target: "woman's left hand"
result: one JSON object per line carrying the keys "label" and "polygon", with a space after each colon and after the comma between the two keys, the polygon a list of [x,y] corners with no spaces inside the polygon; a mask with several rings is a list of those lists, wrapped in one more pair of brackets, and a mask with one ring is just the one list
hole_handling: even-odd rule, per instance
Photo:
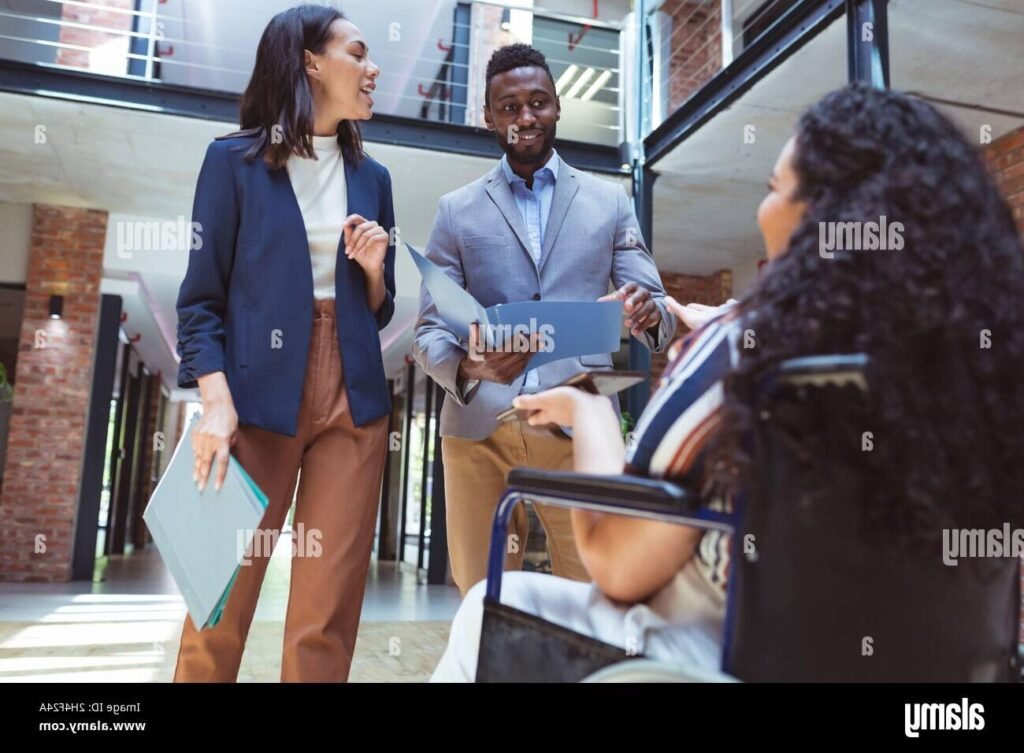
{"label": "woman's left hand", "polygon": [[382,274],[390,238],[389,232],[375,221],[370,221],[358,214],[351,214],[345,221],[344,227],[345,249],[346,257],[356,262],[367,274]]}
{"label": "woman's left hand", "polygon": [[584,391],[574,387],[557,387],[540,393],[519,395],[513,402],[513,408],[531,410],[528,420],[529,425],[540,425],[555,424],[561,426],[573,426],[578,411],[585,408],[589,401],[607,399]]}

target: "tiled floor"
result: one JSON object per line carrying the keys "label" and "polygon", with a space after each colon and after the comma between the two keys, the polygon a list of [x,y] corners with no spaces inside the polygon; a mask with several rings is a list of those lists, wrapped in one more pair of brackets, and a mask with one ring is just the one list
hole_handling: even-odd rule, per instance
{"label": "tiled floor", "polygon": [[[0,681],[129,682],[170,681],[186,607],[154,548],[109,561],[100,583],[28,584],[0,583]],[[368,581],[351,681],[417,681],[426,680],[444,649],[450,622],[459,604],[458,590],[450,586],[427,586],[406,566],[374,562]],[[289,539],[282,537],[271,561],[257,607],[238,680],[243,681],[276,681],[279,675],[281,645],[289,582]]]}

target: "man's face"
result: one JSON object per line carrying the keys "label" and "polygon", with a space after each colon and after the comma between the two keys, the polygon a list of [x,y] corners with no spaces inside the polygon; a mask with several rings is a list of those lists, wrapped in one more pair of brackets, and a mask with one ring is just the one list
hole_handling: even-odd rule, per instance
{"label": "man's face", "polygon": [[546,161],[553,147],[556,133],[556,124],[560,117],[560,105],[550,78],[544,69],[534,66],[516,68],[494,76],[491,80],[489,88],[489,105],[485,107],[484,116],[488,129],[495,131],[499,145],[511,161],[523,164],[537,164]]}

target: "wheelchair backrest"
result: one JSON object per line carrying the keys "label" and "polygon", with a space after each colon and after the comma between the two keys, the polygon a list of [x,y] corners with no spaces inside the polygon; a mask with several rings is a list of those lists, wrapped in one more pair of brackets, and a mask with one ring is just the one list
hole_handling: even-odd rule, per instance
{"label": "wheelchair backrest", "polygon": [[724,670],[745,681],[897,681],[920,682],[1002,681],[1019,679],[1017,652],[1020,599],[1019,561],[1013,558],[961,560],[956,567],[943,563],[942,521],[935,521],[935,551],[910,550],[895,537],[880,535],[866,523],[868,505],[881,505],[865,460],[872,438],[871,401],[864,378],[864,356],[806,358],[758,391],[754,399],[753,454],[756,474],[742,504],[741,530],[734,540],[730,578],[734,578]]}

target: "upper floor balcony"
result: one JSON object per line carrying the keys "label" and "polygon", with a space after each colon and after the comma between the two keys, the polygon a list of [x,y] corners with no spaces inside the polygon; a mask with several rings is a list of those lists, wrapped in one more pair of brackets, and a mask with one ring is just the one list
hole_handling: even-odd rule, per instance
{"label": "upper floor balcony", "polygon": [[[365,33],[372,58],[382,69],[375,98],[377,115],[475,128],[483,128],[484,72],[492,51],[513,41],[530,43],[546,55],[563,105],[558,135],[566,140],[615,148],[624,138],[623,46],[631,0],[549,0],[543,9],[529,0],[505,2],[442,0],[346,0],[336,5]],[[5,0],[0,3],[0,58],[43,66],[52,71],[81,72],[152,86],[237,96],[246,89],[260,36],[271,16],[297,3],[290,0]]]}

